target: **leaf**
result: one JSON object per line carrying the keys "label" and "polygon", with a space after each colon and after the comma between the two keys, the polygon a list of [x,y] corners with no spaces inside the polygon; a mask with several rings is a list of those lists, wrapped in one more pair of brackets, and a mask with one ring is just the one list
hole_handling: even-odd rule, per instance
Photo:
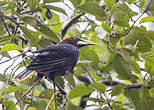
{"label": "leaf", "polygon": [[51,41],[49,39],[43,38],[37,43],[43,48],[44,48],[50,45],[51,45]]}
{"label": "leaf", "polygon": [[149,7],[148,10],[148,11],[153,12],[154,12],[154,5],[153,5]]}
{"label": "leaf", "polygon": [[147,52],[151,50],[152,46],[151,41],[150,43],[149,38],[148,40],[146,36],[144,36],[139,40],[138,41],[138,42],[136,46],[136,50],[135,48],[136,52]]}
{"label": "leaf", "polygon": [[149,38],[154,41],[154,31],[150,30],[146,32],[146,33],[148,37]]}
{"label": "leaf", "polygon": [[63,15],[67,15],[67,14],[64,9],[63,9],[60,7],[50,5],[46,5],[42,7],[45,8],[46,8],[57,11],[58,12],[65,14]]}
{"label": "leaf", "polygon": [[102,83],[93,83],[88,86],[96,90],[97,90],[102,93],[105,93],[106,89],[106,86]]}
{"label": "leaf", "polygon": [[106,6],[109,10],[112,9],[113,5],[115,4],[115,0],[104,0],[104,2]]}
{"label": "leaf", "polygon": [[151,61],[147,59],[145,61],[145,68],[146,72],[150,73],[153,77],[154,75],[154,61]]}
{"label": "leaf", "polygon": [[83,0],[70,0],[72,4],[73,4],[76,9],[78,6],[82,1]]}
{"label": "leaf", "polygon": [[22,26],[19,26],[22,31],[23,31],[24,35],[25,38],[29,41],[32,46],[36,45],[37,43],[36,44],[38,37],[39,36],[34,36],[33,33],[34,32]]}
{"label": "leaf", "polygon": [[7,81],[7,77],[5,75],[1,74],[0,75],[0,81],[4,81],[3,82]]}
{"label": "leaf", "polygon": [[120,84],[114,87],[113,88],[111,94],[112,96],[116,96],[119,95],[124,88],[124,85],[122,84]]}
{"label": "leaf", "polygon": [[153,110],[154,106],[154,98],[152,98],[150,97],[148,88],[144,87],[143,87],[139,89],[125,89],[125,93],[124,93],[126,97],[128,97],[131,103],[129,103],[134,105],[134,109],[137,110]]}
{"label": "leaf", "polygon": [[104,30],[109,33],[112,31],[109,25],[110,24],[105,23],[101,23],[103,24],[101,25]]}
{"label": "leaf", "polygon": [[5,110],[16,110],[16,105],[13,101],[9,100],[5,100],[3,103],[3,108],[5,108]]}
{"label": "leaf", "polygon": [[140,7],[143,7],[145,4],[145,0],[140,0]]}
{"label": "leaf", "polygon": [[86,87],[81,85],[79,86],[78,86],[74,88],[72,88],[68,95],[69,98],[72,99],[78,97],[82,97],[80,96],[86,95],[92,92],[94,90],[92,88]]}
{"label": "leaf", "polygon": [[135,3],[136,0],[127,0],[128,3],[131,4]]}
{"label": "leaf", "polygon": [[153,22],[154,21],[154,17],[152,16],[149,16],[142,18],[139,23],[149,22]]}
{"label": "leaf", "polygon": [[99,6],[100,5],[95,2],[85,2],[81,5],[77,7],[83,12],[91,14],[99,18],[100,19],[102,19],[103,16],[104,18],[105,14],[104,9]]}
{"label": "leaf", "polygon": [[149,91],[150,96],[154,98],[154,88],[151,88]]}
{"label": "leaf", "polygon": [[40,98],[47,99],[51,99],[52,95],[54,94],[54,90],[50,89],[45,89],[47,90],[43,90],[39,95]]}
{"label": "leaf", "polygon": [[48,3],[57,2],[61,2],[61,0],[43,0],[43,3]]}
{"label": "leaf", "polygon": [[22,51],[23,49],[18,46],[19,45],[13,44],[7,44],[1,48],[0,52],[2,53],[13,50],[18,50]]}
{"label": "leaf", "polygon": [[[21,87],[8,86],[8,92],[7,90],[8,94],[14,92],[21,91],[25,91],[27,90]],[[5,88],[2,93],[2,95],[5,95],[6,93],[6,88]]]}
{"label": "leaf", "polygon": [[139,65],[139,64],[134,61],[132,67],[132,69],[135,73],[140,74],[141,74],[141,69]]}
{"label": "leaf", "polygon": [[99,58],[95,52],[91,50],[87,47],[83,47],[85,48],[81,48],[80,51],[80,60],[86,60],[93,61],[93,63],[95,63],[99,62]]}
{"label": "leaf", "polygon": [[44,34],[47,35],[47,38],[55,42],[58,42],[59,40],[57,36],[49,27],[39,24],[37,28],[35,28]]}
{"label": "leaf", "polygon": [[69,73],[67,77],[66,78],[67,81],[74,87],[75,87],[75,81],[73,77],[72,73]]}
{"label": "leaf", "polygon": [[131,31],[129,33],[124,39],[125,46],[126,45],[130,44],[134,44],[138,41],[137,40],[143,39],[141,38],[146,37],[144,36],[146,31],[144,27],[133,27]]}
{"label": "leaf", "polygon": [[26,110],[38,110],[34,107],[28,107],[28,109]]}
{"label": "leaf", "polygon": [[113,63],[114,69],[118,75],[119,78],[128,80],[132,78],[131,77],[132,73],[131,75],[132,72],[130,68],[130,66],[121,56],[117,55],[116,55],[113,60]]}
{"label": "leaf", "polygon": [[37,8],[38,5],[40,0],[26,0],[26,1],[28,5],[32,12],[35,8]]}
{"label": "leaf", "polygon": [[21,17],[21,20],[25,22],[25,23],[30,25],[34,27],[38,25],[36,24],[38,24],[36,19],[34,17],[28,16],[23,16],[25,17]]}
{"label": "leaf", "polygon": [[102,98],[94,98],[88,97],[84,99],[87,101],[100,102],[106,103],[106,100]]}

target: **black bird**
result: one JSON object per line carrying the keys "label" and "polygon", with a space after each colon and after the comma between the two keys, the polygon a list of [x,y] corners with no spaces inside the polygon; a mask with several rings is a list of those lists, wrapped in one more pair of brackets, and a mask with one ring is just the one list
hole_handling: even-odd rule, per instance
{"label": "black bird", "polygon": [[[67,38],[62,41],[59,43],[58,44],[49,46],[33,52],[34,53],[38,53],[38,54],[33,60],[30,64],[25,70],[15,77],[18,81],[22,81],[28,78],[33,75],[33,74],[37,72],[38,77],[40,77],[40,78],[44,76],[50,78],[60,90],[63,94],[66,94],[58,84],[55,80],[56,75],[57,76],[61,76],[66,75],[70,72],[72,71],[76,64],[78,60],[79,54],[79,48],[90,45],[95,45],[95,43],[89,42],[76,37],[71,37],[73,38]],[[85,43],[83,44],[77,44],[80,42]]]}

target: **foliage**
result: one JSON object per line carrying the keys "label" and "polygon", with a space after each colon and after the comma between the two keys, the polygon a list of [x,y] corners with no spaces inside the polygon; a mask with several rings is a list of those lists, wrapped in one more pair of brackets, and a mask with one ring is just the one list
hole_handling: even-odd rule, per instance
{"label": "foliage", "polygon": [[[22,110],[26,109],[29,110],[45,110],[51,98],[53,97],[54,93],[51,82],[43,79],[40,84],[36,86],[33,92],[25,97],[17,104],[15,104],[17,99],[23,95],[32,85],[36,81],[36,76],[19,83],[14,79],[15,75],[19,74],[18,70],[29,64],[33,56],[25,53],[34,51],[34,47],[38,49],[57,43],[63,38],[76,36],[97,43],[96,46],[83,47],[80,51],[80,56],[73,75],[71,73],[65,80],[59,77],[55,80],[63,87],[67,87],[68,92],[68,109],[71,110],[73,109],[82,110],[87,107],[88,102],[91,101],[96,105],[92,105],[92,106],[106,110],[127,110],[131,109],[138,110],[152,110],[154,106],[154,30],[148,30],[143,24],[147,22],[154,22],[154,17],[150,15],[142,18],[142,14],[154,12],[154,5],[150,4],[152,0],[149,0],[149,4],[146,4],[146,0],[88,0],[69,0],[69,2],[61,0],[0,0],[0,67],[6,64],[7,68],[3,71],[0,71],[0,81],[4,84],[0,90],[0,103],[4,110],[14,110],[18,107]],[[65,104],[67,102],[61,94],[57,94],[57,105],[59,110],[65,109]],[[54,105],[55,103],[53,99],[49,105],[48,109],[53,110],[55,109]],[[19,55],[13,57],[8,52],[13,51]],[[133,5],[141,11],[138,12],[129,6]],[[19,61],[16,61],[21,55],[23,60]],[[10,60],[2,60],[5,56]]]}

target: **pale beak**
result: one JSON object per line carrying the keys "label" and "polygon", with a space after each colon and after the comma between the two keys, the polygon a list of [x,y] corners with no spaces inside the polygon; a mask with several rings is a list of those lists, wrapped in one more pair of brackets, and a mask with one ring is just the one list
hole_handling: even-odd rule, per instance
{"label": "pale beak", "polygon": [[96,43],[92,42],[82,39],[78,38],[77,47],[80,48],[86,46],[92,45],[96,45]]}

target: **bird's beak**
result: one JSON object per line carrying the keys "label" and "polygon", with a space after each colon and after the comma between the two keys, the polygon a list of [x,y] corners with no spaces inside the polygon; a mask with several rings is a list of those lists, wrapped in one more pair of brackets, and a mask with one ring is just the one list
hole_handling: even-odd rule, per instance
{"label": "bird's beak", "polygon": [[86,46],[92,45],[96,45],[96,43],[85,40],[78,38],[78,40],[77,44],[78,48],[80,48]]}

